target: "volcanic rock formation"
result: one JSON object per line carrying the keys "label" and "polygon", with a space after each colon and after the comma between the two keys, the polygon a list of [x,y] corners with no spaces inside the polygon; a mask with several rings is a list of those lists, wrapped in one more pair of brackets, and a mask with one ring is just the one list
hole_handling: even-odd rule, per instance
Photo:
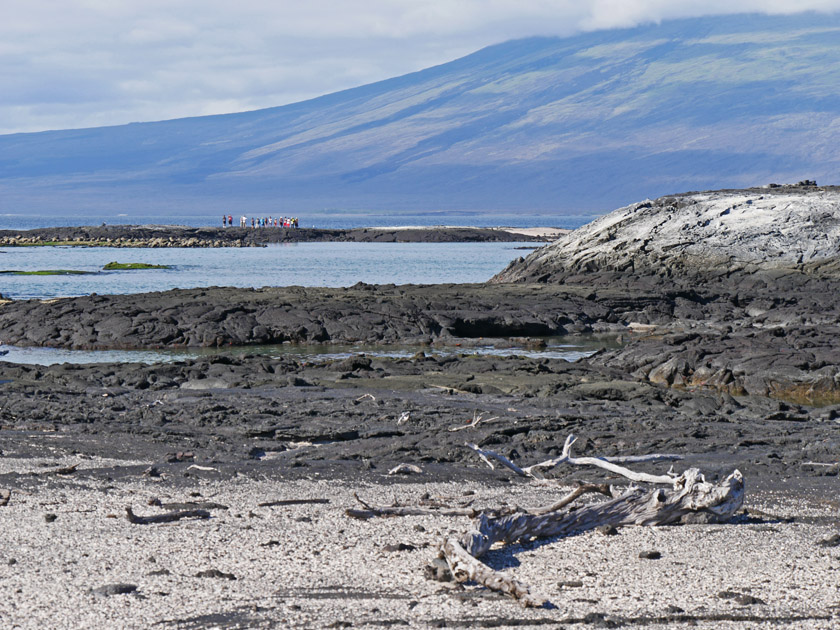
{"label": "volcanic rock formation", "polygon": [[493,282],[552,282],[565,280],[569,275],[596,271],[627,272],[644,275],[714,279],[763,272],[798,272],[813,276],[831,278],[840,275],[840,187],[816,187],[811,181],[798,185],[680,194],[633,204],[619,209],[514,262],[494,278]]}

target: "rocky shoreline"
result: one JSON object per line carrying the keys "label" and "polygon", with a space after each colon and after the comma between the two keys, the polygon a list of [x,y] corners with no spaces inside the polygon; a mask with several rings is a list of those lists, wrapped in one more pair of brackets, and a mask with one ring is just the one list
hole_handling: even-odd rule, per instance
{"label": "rocky shoreline", "polygon": [[567,278],[563,285],[504,284],[448,285],[365,285],[333,289],[295,287],[255,289],[216,288],[179,290],[139,295],[91,296],[45,301],[10,301],[0,308],[0,344],[74,349],[217,348],[280,344],[445,345],[467,347],[483,340],[592,334],[620,335],[627,344],[597,360],[620,367],[629,378],[677,388],[707,388],[733,395],[762,395],[804,404],[832,404],[840,402],[840,363],[835,350],[840,328],[840,284],[832,279],[807,277],[801,274],[771,275],[756,274],[750,283],[712,279],[700,286],[605,271]]}
{"label": "rocky shoreline", "polygon": [[[441,626],[496,627],[571,624],[585,629],[618,625],[724,627],[832,628],[840,621],[839,558],[831,536],[840,533],[838,490],[840,439],[840,284],[831,237],[797,250],[785,240],[797,235],[777,228],[773,265],[753,255],[761,238],[746,198],[762,192],[742,191],[639,204],[515,263],[492,283],[477,285],[365,285],[346,288],[188,289],[148,294],[8,302],[0,308],[0,344],[94,349],[212,347],[226,352],[168,363],[31,366],[0,362],[0,490],[11,491],[0,521],[25,523],[38,537],[54,532],[65,542],[93,526],[114,549],[88,544],[85,558],[56,554],[57,571],[83,570],[94,593],[80,594],[80,581],[67,578],[61,600],[99,620],[115,615],[127,627],[322,627]],[[354,491],[383,505],[398,497],[406,504],[551,502],[559,490],[549,484],[621,479],[583,467],[558,467],[539,482],[487,467],[467,442],[525,465],[559,456],[567,435],[577,434],[580,454],[610,456],[673,453],[682,459],[642,467],[660,474],[696,465],[712,481],[740,469],[748,485],[745,508],[732,524],[620,529],[618,537],[599,532],[494,551],[487,563],[544,585],[558,608],[527,611],[476,586],[442,586],[422,574],[453,521],[428,517],[351,523],[343,511],[355,504]],[[703,228],[700,211],[741,220],[738,260],[681,266],[693,250],[674,248],[671,235]],[[545,336],[583,334],[612,340],[592,356],[580,361],[473,353],[475,345],[538,346]],[[16,550],[0,551],[0,601],[14,601],[18,587],[33,611],[46,606],[44,595],[20,582],[39,583],[33,539],[24,537]],[[118,515],[127,501],[146,514],[175,501],[211,511],[210,520],[153,529],[136,537],[143,557],[119,545],[134,526]],[[282,353],[291,344],[396,344],[414,345],[418,352],[402,359],[359,351],[339,360]],[[211,570],[236,577],[221,600],[191,576]],[[648,238],[635,241],[633,217],[646,221],[652,208],[672,217]],[[807,190],[802,207],[828,226],[839,214],[808,196],[834,193]],[[281,498],[322,500],[287,512],[270,512],[271,493]],[[798,211],[779,195],[760,215],[789,216]],[[38,612],[29,619],[0,604],[0,614],[23,627],[38,627]],[[247,346],[275,344],[279,352],[251,355]],[[200,534],[207,551],[180,554]],[[130,594],[104,588],[123,582],[143,596]],[[388,473],[400,464],[411,464],[406,475]],[[92,525],[73,514],[87,508]],[[129,620],[119,606],[135,611],[138,621]],[[201,566],[184,565],[199,552]],[[341,575],[342,584],[318,582]],[[155,543],[167,552],[146,551]]]}
{"label": "rocky shoreline", "polygon": [[546,242],[563,230],[547,228],[535,232],[510,228],[487,228],[439,226],[426,228],[416,227],[333,229],[307,228],[242,228],[238,227],[216,228],[211,227],[197,228],[174,225],[160,226],[105,225],[101,226],[43,228],[28,230],[0,230],[0,246],[13,247],[59,244],[73,246],[89,246],[127,248],[195,247],[201,248],[222,247],[260,247],[268,244],[309,242],[410,243],[418,242],[435,243],[461,242]]}

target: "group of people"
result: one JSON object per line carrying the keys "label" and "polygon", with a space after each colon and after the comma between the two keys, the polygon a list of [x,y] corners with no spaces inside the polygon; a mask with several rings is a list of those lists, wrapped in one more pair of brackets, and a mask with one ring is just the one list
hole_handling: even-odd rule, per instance
{"label": "group of people", "polygon": [[[299,228],[299,223],[298,218],[294,217],[250,217],[250,226],[253,228],[275,227],[292,228]],[[233,215],[223,215],[223,227],[233,227]],[[240,227],[248,227],[249,218],[244,215],[240,217]]]}

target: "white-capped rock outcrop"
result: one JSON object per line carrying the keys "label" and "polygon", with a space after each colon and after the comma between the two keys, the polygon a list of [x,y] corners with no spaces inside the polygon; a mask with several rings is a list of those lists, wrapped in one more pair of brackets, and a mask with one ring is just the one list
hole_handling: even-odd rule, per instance
{"label": "white-capped rock outcrop", "polygon": [[514,262],[494,278],[494,282],[531,281],[544,282],[561,281],[570,274],[598,271],[634,272],[644,275],[671,276],[693,276],[699,273],[712,277],[771,270],[795,270],[821,276],[840,277],[840,187],[817,187],[812,184],[680,194],[633,204],[619,209]]}

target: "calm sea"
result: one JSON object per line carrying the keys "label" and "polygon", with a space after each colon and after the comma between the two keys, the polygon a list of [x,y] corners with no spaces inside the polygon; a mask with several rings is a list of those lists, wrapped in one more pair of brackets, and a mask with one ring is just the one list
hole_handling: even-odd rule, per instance
{"label": "calm sea", "polygon": [[[299,243],[256,248],[172,249],[48,247],[0,248],[0,270],[12,271],[72,270],[94,272],[90,275],[54,275],[32,276],[0,274],[0,294],[11,299],[44,299],[96,294],[119,294],[214,286],[254,287],[299,285],[336,287],[350,286],[360,281],[373,284],[465,283],[484,282],[517,257],[527,255],[538,243]],[[578,228],[596,217],[562,217],[554,215],[522,215],[432,214],[414,215],[352,214],[328,215],[301,219],[301,227],[345,228],[402,225],[444,225]],[[44,364],[67,362],[133,361],[158,362],[200,355],[203,351],[176,352],[138,351],[93,352],[4,346],[0,351],[6,353],[0,360]],[[205,217],[137,216],[94,216],[80,217],[0,215],[0,229],[31,229],[40,227],[112,224],[178,224],[198,227],[222,223]],[[575,360],[592,352],[590,348],[560,342],[539,354]],[[104,272],[101,267],[111,261],[169,265],[171,269]],[[305,348],[298,350],[284,347],[281,351],[302,352],[327,358],[360,351],[358,348]],[[376,349],[366,351],[401,356],[415,349]],[[496,353],[528,353],[523,348],[508,351],[479,347],[470,351]],[[268,354],[280,351],[277,347],[262,350]]]}
{"label": "calm sea", "polygon": [[[447,283],[483,282],[502,269],[512,260],[531,251],[535,243],[373,243],[320,242],[290,244],[251,248],[162,248],[0,247],[0,271],[72,270],[94,272],[90,275],[22,275],[0,274],[0,295],[14,299],[69,297],[92,294],[120,294],[213,286],[258,287],[299,285],[333,287],[350,286],[360,281],[372,284]],[[170,269],[123,271],[102,271],[103,266],[110,262],[168,265]]]}
{"label": "calm sea", "polygon": [[[309,227],[335,229],[346,229],[359,227],[412,226],[432,226],[436,225],[490,227],[502,226],[513,227],[557,227],[567,229],[574,229],[595,219],[598,215],[567,215],[545,214],[450,212],[431,212],[416,214],[373,213],[357,212],[315,213],[299,217],[301,227]],[[0,215],[0,229],[26,230],[46,227],[108,225],[184,225],[194,227],[221,226],[221,216],[128,215],[124,214],[96,215],[38,215],[6,213]],[[234,220],[237,225],[239,216],[234,216]]]}

